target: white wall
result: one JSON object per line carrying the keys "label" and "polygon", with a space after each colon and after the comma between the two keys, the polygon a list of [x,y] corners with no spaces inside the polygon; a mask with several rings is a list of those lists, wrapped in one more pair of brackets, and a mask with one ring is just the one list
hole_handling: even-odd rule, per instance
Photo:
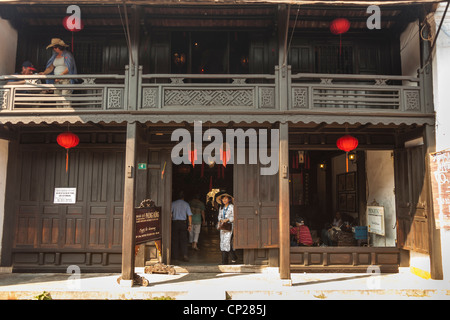
{"label": "white wall", "polygon": [[417,20],[414,22],[410,23],[400,37],[400,45],[401,63],[402,75],[407,76],[417,76],[417,72],[420,67],[420,46],[419,25]]}
{"label": "white wall", "polygon": [[[447,12],[445,20],[437,39],[435,52],[433,58],[433,81],[434,103],[436,114],[436,151],[441,151],[450,148],[450,126],[449,122],[450,116],[450,52],[450,12]],[[441,229],[441,241],[443,265],[444,279],[450,280],[450,230]],[[434,16],[436,24],[438,27],[442,18],[446,3],[440,3],[439,7]]]}
{"label": "white wall", "polygon": [[14,70],[16,61],[17,39],[17,31],[14,29],[12,27],[8,21],[0,18],[0,75],[8,74],[12,74],[20,70]]}
{"label": "white wall", "polygon": [[7,171],[8,149],[8,141],[0,139],[0,258],[1,260],[1,255],[3,235],[3,230],[5,211],[5,199],[6,183]]}
{"label": "white wall", "polygon": [[366,186],[367,200],[368,205],[375,201],[381,206],[384,207],[384,212],[385,236],[370,234],[371,244],[376,247],[395,247],[396,245],[397,230],[395,229],[396,223],[395,195],[394,192],[395,185],[394,178],[394,166],[392,152],[391,150],[378,150],[374,151],[366,151],[366,170],[367,182]]}

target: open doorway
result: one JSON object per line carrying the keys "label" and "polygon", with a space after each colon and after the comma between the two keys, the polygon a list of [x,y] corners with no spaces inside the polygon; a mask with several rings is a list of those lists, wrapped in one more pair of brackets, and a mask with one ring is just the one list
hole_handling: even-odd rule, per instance
{"label": "open doorway", "polygon": [[[196,244],[197,250],[192,242],[195,242],[195,237],[188,235],[188,255],[189,261],[185,261],[179,262],[185,265],[221,265],[222,257],[220,250],[220,239],[219,232],[216,227],[218,211],[219,207],[216,201],[216,197],[225,192],[233,195],[233,165],[229,164],[225,166],[214,163],[207,164],[203,162],[202,164],[190,165],[183,164],[179,165],[173,165],[172,184],[172,189],[173,201],[177,200],[179,193],[183,192],[185,201],[191,204],[191,209],[195,197],[199,200],[205,209],[204,211],[205,215],[202,219],[198,240]],[[193,224],[198,224],[200,219],[196,220],[194,217]]]}
{"label": "open doorway", "polygon": [[[330,150],[290,150],[290,222],[292,227],[304,230],[303,224],[309,228],[311,238],[299,244],[297,239],[291,234],[291,245],[331,247],[365,246],[374,247],[396,247],[396,212],[395,207],[393,150],[369,150],[346,154],[342,151]],[[299,220],[303,220],[302,228],[296,224]]]}

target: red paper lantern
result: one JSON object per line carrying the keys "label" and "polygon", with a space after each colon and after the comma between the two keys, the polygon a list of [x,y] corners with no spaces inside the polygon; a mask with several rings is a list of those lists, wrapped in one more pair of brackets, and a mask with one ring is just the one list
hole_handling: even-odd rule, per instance
{"label": "red paper lantern", "polygon": [[66,133],[62,133],[57,136],[57,143],[61,146],[65,148],[66,148],[66,173],[68,170],[68,153],[70,148],[76,147],[79,143],[79,137],[76,135],[70,132],[64,132]]}
{"label": "red paper lantern", "polygon": [[[220,148],[220,154],[219,156],[222,161],[223,166],[226,167],[227,163],[230,159],[231,158],[231,154],[229,148],[230,148],[228,144],[223,144],[225,145]],[[224,149],[225,146],[225,151]]]}
{"label": "red paper lantern", "polygon": [[84,24],[82,20],[80,18],[80,24],[78,29],[75,24],[69,23],[68,24],[68,19],[72,16],[66,16],[63,20],[63,25],[65,29],[72,32],[76,32],[80,31],[84,28]]}
{"label": "red paper lantern", "polygon": [[347,152],[354,150],[358,145],[358,139],[350,135],[346,135],[342,137],[341,137],[337,140],[336,144],[339,149],[344,151]]}
{"label": "red paper lantern", "polygon": [[350,21],[345,18],[337,18],[330,23],[330,30],[333,34],[338,35],[345,33],[349,30],[350,26]]}
{"label": "red paper lantern", "polygon": [[195,161],[196,161],[198,157],[197,156],[197,151],[196,149],[191,151],[190,152],[189,159],[193,167],[195,166]]}

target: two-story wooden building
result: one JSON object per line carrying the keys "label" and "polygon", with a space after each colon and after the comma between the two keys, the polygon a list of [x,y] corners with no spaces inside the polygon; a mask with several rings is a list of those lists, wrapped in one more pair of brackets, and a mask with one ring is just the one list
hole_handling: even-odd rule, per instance
{"label": "two-story wooden building", "polygon": [[[84,27],[79,32],[70,32],[62,26],[67,7],[66,1],[10,1],[0,0],[1,27],[12,29],[5,44],[16,48],[15,58],[0,60],[1,68],[11,70],[0,77],[0,135],[5,152],[2,157],[5,182],[1,264],[19,270],[65,270],[70,264],[92,271],[121,270],[125,279],[131,278],[135,263],[133,210],[142,200],[150,198],[162,207],[162,261],[171,264],[171,202],[178,191],[196,191],[205,196],[212,187],[234,194],[236,209],[234,246],[243,252],[244,264],[278,266],[281,278],[289,278],[291,271],[365,271],[374,266],[385,272],[397,272],[399,265],[408,266],[416,255],[428,259],[430,267],[427,271],[434,278],[443,277],[439,251],[431,249],[440,245],[435,232],[426,154],[434,150],[434,113],[431,82],[431,67],[427,62],[434,30],[426,18],[434,9],[434,1],[376,1],[380,12],[367,10],[372,1],[238,1],[78,1]],[[178,141],[171,138],[174,130],[184,128],[194,135],[197,122],[202,124],[202,136],[208,129],[218,129],[225,138],[227,130],[254,132],[265,129],[279,134],[279,138],[269,146],[279,154],[277,174],[260,175],[267,163],[229,163],[225,166],[200,160],[194,165],[174,165],[170,154]],[[21,77],[39,79],[41,83],[13,84],[12,65],[18,71],[25,60],[31,61],[39,71],[43,71],[51,54],[46,48],[54,37],[69,43],[79,73],[61,77],[78,80],[73,84],[46,84],[46,80],[59,77],[38,75]],[[352,220],[353,226],[368,227],[367,239],[335,240],[331,246],[319,246],[325,224],[332,221],[336,211]],[[309,227],[316,245],[291,247],[289,226],[301,215]],[[56,137],[67,130],[79,136],[80,145],[69,150],[69,163],[66,171],[66,150],[57,144]],[[357,139],[356,157],[351,159],[335,143],[348,133]],[[55,188],[76,187],[75,203],[55,204]],[[330,29],[330,23],[338,17],[350,22],[349,30],[336,36]],[[139,252],[139,264],[154,258],[153,244],[149,243]],[[375,215],[368,214],[368,207],[382,209]],[[208,139],[204,137],[201,148],[206,148]],[[258,152],[247,145],[248,153]]]}

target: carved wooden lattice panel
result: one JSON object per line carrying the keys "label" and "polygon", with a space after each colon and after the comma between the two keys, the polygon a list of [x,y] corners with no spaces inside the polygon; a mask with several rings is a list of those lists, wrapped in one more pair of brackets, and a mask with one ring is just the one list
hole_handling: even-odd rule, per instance
{"label": "carved wooden lattice panel", "polygon": [[9,101],[10,91],[9,89],[0,89],[0,109],[7,109]]}
{"label": "carved wooden lattice panel", "polygon": [[124,90],[121,88],[109,88],[107,92],[108,93],[107,100],[107,109],[123,109],[123,94]]}
{"label": "carved wooden lattice panel", "polygon": [[253,107],[254,103],[253,102],[254,90],[250,88],[248,89],[170,89],[165,89],[164,94],[164,106],[196,106],[194,105],[203,106],[242,106]]}
{"label": "carved wooden lattice panel", "polygon": [[159,107],[158,106],[158,88],[143,88],[142,93],[142,109],[155,108]]}
{"label": "carved wooden lattice panel", "polygon": [[420,98],[419,91],[415,90],[406,90],[404,91],[405,99],[405,110],[408,111],[420,111]]}

